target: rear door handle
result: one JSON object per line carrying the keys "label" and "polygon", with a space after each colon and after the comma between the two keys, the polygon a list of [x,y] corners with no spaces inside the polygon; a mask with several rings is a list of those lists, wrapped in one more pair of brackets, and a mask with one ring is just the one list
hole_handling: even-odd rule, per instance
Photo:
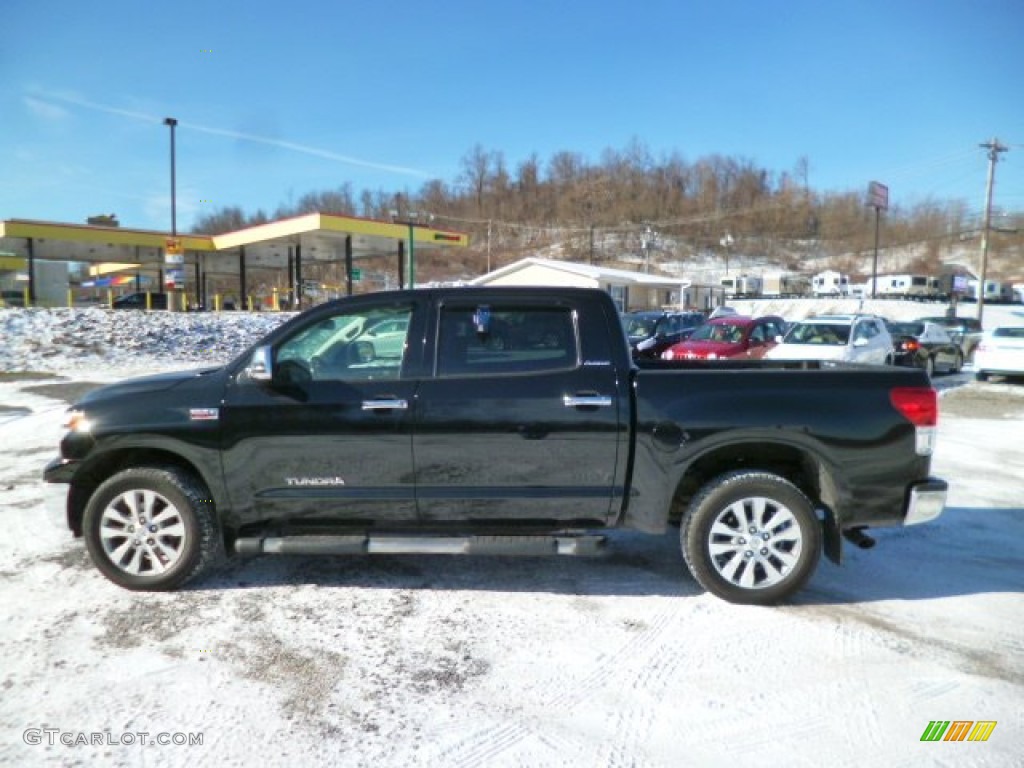
{"label": "rear door handle", "polygon": [[363,400],[361,408],[364,411],[401,410],[408,410],[408,401],[404,399],[394,398],[381,398],[372,400]]}
{"label": "rear door handle", "polygon": [[609,396],[576,394],[578,395],[564,395],[563,400],[564,406],[569,408],[580,407],[610,407],[613,399]]}

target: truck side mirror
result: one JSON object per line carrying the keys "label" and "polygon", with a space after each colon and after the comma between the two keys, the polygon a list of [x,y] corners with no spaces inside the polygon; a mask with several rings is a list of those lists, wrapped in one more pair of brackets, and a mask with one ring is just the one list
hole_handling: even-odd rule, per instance
{"label": "truck side mirror", "polygon": [[245,372],[249,378],[256,381],[265,382],[271,381],[273,373],[271,347],[267,346],[260,346],[255,349],[245,370]]}

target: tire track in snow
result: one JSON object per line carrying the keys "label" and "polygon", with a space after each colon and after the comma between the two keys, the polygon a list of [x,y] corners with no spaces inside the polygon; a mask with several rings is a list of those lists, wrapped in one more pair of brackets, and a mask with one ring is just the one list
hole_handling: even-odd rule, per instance
{"label": "tire track in snow", "polygon": [[[638,681],[648,674],[652,654],[664,654],[665,636],[684,612],[683,605],[678,605],[658,614],[647,630],[623,644],[612,653],[603,655],[595,661],[590,672],[577,684],[569,685],[559,680],[560,689],[547,696],[544,690],[538,692],[540,710],[554,710],[564,713],[570,712],[615,678],[623,677],[623,667],[640,665],[623,680],[621,688],[635,688]],[[539,729],[532,719],[520,715],[513,720],[502,725],[490,725],[451,745],[439,754],[438,764],[460,768],[467,768],[493,762],[496,757]]]}
{"label": "tire track in snow", "polygon": [[608,745],[597,762],[602,765],[627,767],[635,765],[637,755],[659,716],[664,713],[663,704],[671,684],[678,681],[678,674],[681,667],[692,662],[694,656],[702,656],[707,646],[704,641],[690,642],[683,639],[672,647],[662,647],[659,654],[641,666],[630,686],[630,703],[617,711],[611,731],[612,736]]}

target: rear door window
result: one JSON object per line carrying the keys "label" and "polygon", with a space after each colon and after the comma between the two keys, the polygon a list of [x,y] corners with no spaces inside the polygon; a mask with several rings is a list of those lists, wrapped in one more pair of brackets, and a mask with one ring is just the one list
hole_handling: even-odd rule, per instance
{"label": "rear door window", "polygon": [[529,373],[571,369],[577,367],[579,356],[578,336],[574,313],[570,308],[490,306],[485,308],[443,307],[441,311],[436,370],[438,376],[488,375]]}

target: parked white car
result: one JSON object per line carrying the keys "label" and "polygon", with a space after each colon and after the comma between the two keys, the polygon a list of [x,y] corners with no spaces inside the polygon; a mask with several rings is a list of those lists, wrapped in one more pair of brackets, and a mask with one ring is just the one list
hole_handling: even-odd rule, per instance
{"label": "parked white car", "polygon": [[825,360],[890,365],[894,358],[893,341],[882,319],[872,315],[829,315],[815,317],[794,323],[785,335],[780,343],[766,353],[765,359],[790,360]]}
{"label": "parked white car", "polygon": [[403,355],[408,331],[409,319],[405,317],[396,317],[379,322],[364,333],[360,338],[373,344],[376,358],[394,358],[400,360]]}
{"label": "parked white car", "polygon": [[1002,326],[985,333],[974,352],[974,368],[977,381],[986,381],[990,375],[1013,376],[1024,376],[1024,327]]}

